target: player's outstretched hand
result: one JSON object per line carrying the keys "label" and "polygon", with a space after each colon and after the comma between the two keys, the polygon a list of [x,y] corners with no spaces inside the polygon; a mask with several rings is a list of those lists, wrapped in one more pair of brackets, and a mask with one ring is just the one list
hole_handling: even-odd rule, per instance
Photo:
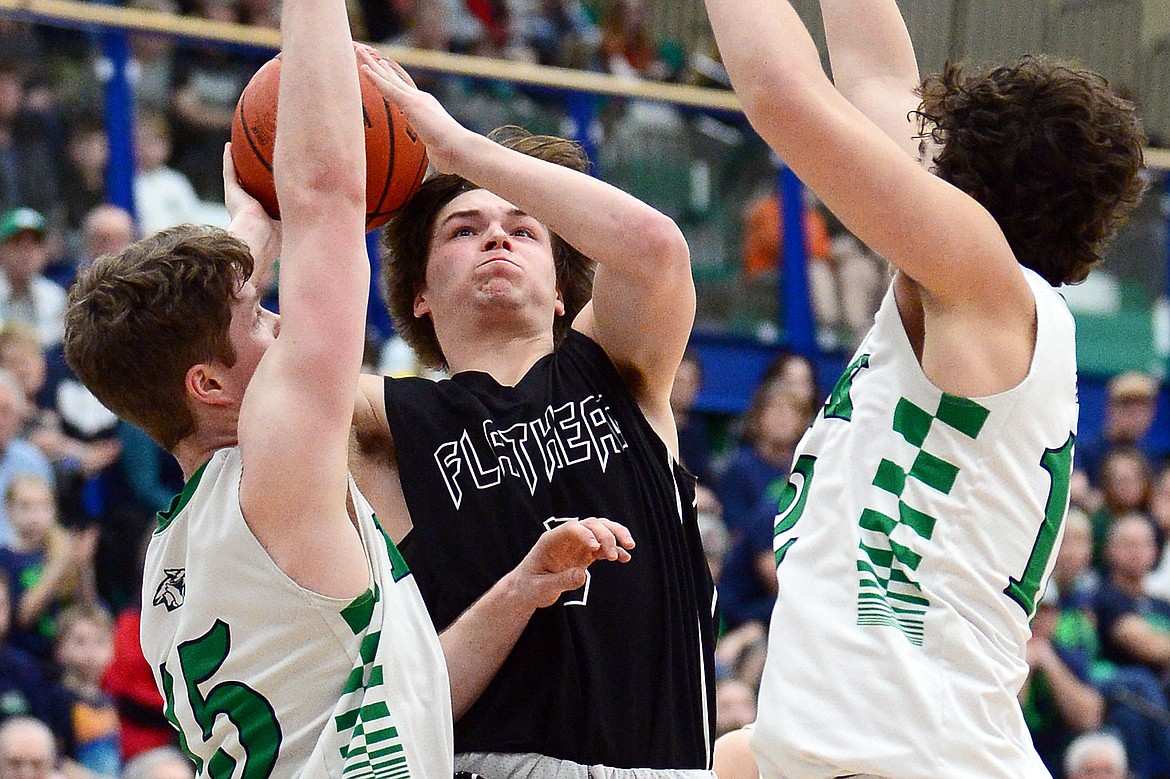
{"label": "player's outstretched hand", "polygon": [[365,50],[359,50],[362,72],[379,90],[386,100],[398,106],[426,146],[430,162],[442,173],[452,172],[454,165],[454,152],[460,136],[469,132],[450,116],[435,97],[417,88],[408,75],[395,63],[390,60],[376,56]]}
{"label": "player's outstretched hand", "polygon": [[629,551],[636,545],[627,527],[607,519],[589,518],[584,520],[567,522],[544,532],[516,570],[519,584],[537,608],[553,605],[562,593],[579,588],[586,582],[586,568],[599,559],[627,563],[631,558]]}

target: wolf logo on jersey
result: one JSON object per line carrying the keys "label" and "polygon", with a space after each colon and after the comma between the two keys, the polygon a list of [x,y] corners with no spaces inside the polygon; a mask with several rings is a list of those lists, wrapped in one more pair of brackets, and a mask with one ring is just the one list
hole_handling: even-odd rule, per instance
{"label": "wolf logo on jersey", "polygon": [[155,606],[161,605],[165,606],[168,612],[172,612],[183,605],[185,594],[185,568],[164,569],[164,578],[156,590],[153,600]]}

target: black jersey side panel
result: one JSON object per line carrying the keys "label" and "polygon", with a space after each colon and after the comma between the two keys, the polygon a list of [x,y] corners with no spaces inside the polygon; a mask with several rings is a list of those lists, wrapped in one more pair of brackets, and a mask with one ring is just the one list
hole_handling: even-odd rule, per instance
{"label": "black jersey side panel", "polygon": [[516,387],[501,387],[487,374],[468,372],[438,383],[417,379],[386,380],[386,408],[396,448],[400,478],[414,527],[401,546],[438,629],[443,629],[523,558],[546,527],[570,519],[604,516],[629,526],[637,544],[629,564],[602,562],[592,565],[586,586],[537,612],[492,684],[455,727],[455,751],[533,752],[587,764],[655,768],[707,768],[714,708],[712,586],[701,547],[695,514],[693,478],[674,464],[601,347],[587,337],[573,332],[556,352],[540,360]]}

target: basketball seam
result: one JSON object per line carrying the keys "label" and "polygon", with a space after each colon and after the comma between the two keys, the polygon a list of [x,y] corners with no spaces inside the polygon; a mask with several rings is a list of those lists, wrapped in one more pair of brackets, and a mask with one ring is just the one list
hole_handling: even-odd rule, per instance
{"label": "basketball seam", "polygon": [[[427,171],[429,162],[428,157],[425,152],[420,159],[412,185],[408,191],[416,191]],[[405,202],[393,210],[372,212],[367,215],[367,220],[383,216],[393,216],[399,212],[405,206]]]}
{"label": "basketball seam", "polygon": [[245,139],[248,143],[259,162],[260,162],[269,173],[274,173],[272,166],[264,157],[253,138],[245,119],[244,108],[246,93],[239,99],[238,110],[241,126]]}
{"label": "basketball seam", "polygon": [[384,204],[392,182],[394,178],[396,150],[396,130],[389,101],[383,99],[383,104],[389,138],[388,165],[381,194],[372,213],[367,212],[367,227],[372,217],[383,214],[381,210]]}

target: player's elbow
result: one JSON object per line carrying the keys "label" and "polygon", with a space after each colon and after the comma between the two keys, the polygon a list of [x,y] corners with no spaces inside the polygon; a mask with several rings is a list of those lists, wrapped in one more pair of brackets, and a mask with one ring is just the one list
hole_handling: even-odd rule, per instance
{"label": "player's elbow", "polygon": [[294,162],[289,173],[282,176],[282,169],[290,169],[276,162],[276,188],[283,213],[289,206],[302,206],[316,210],[324,200],[335,205],[355,205],[364,209],[366,195],[364,159],[334,159],[326,161],[299,163]]}
{"label": "player's elbow", "polygon": [[812,115],[813,105],[818,89],[833,88],[824,76],[811,75],[798,68],[769,67],[742,83],[736,85],[736,94],[749,121],[763,135],[786,134],[791,130],[790,125],[806,121]]}
{"label": "player's elbow", "polygon": [[690,260],[689,247],[682,232],[674,220],[656,211],[652,211],[642,217],[635,233],[639,236],[640,250],[645,252],[645,257],[642,267],[651,275],[656,278],[681,274],[690,274]]}

